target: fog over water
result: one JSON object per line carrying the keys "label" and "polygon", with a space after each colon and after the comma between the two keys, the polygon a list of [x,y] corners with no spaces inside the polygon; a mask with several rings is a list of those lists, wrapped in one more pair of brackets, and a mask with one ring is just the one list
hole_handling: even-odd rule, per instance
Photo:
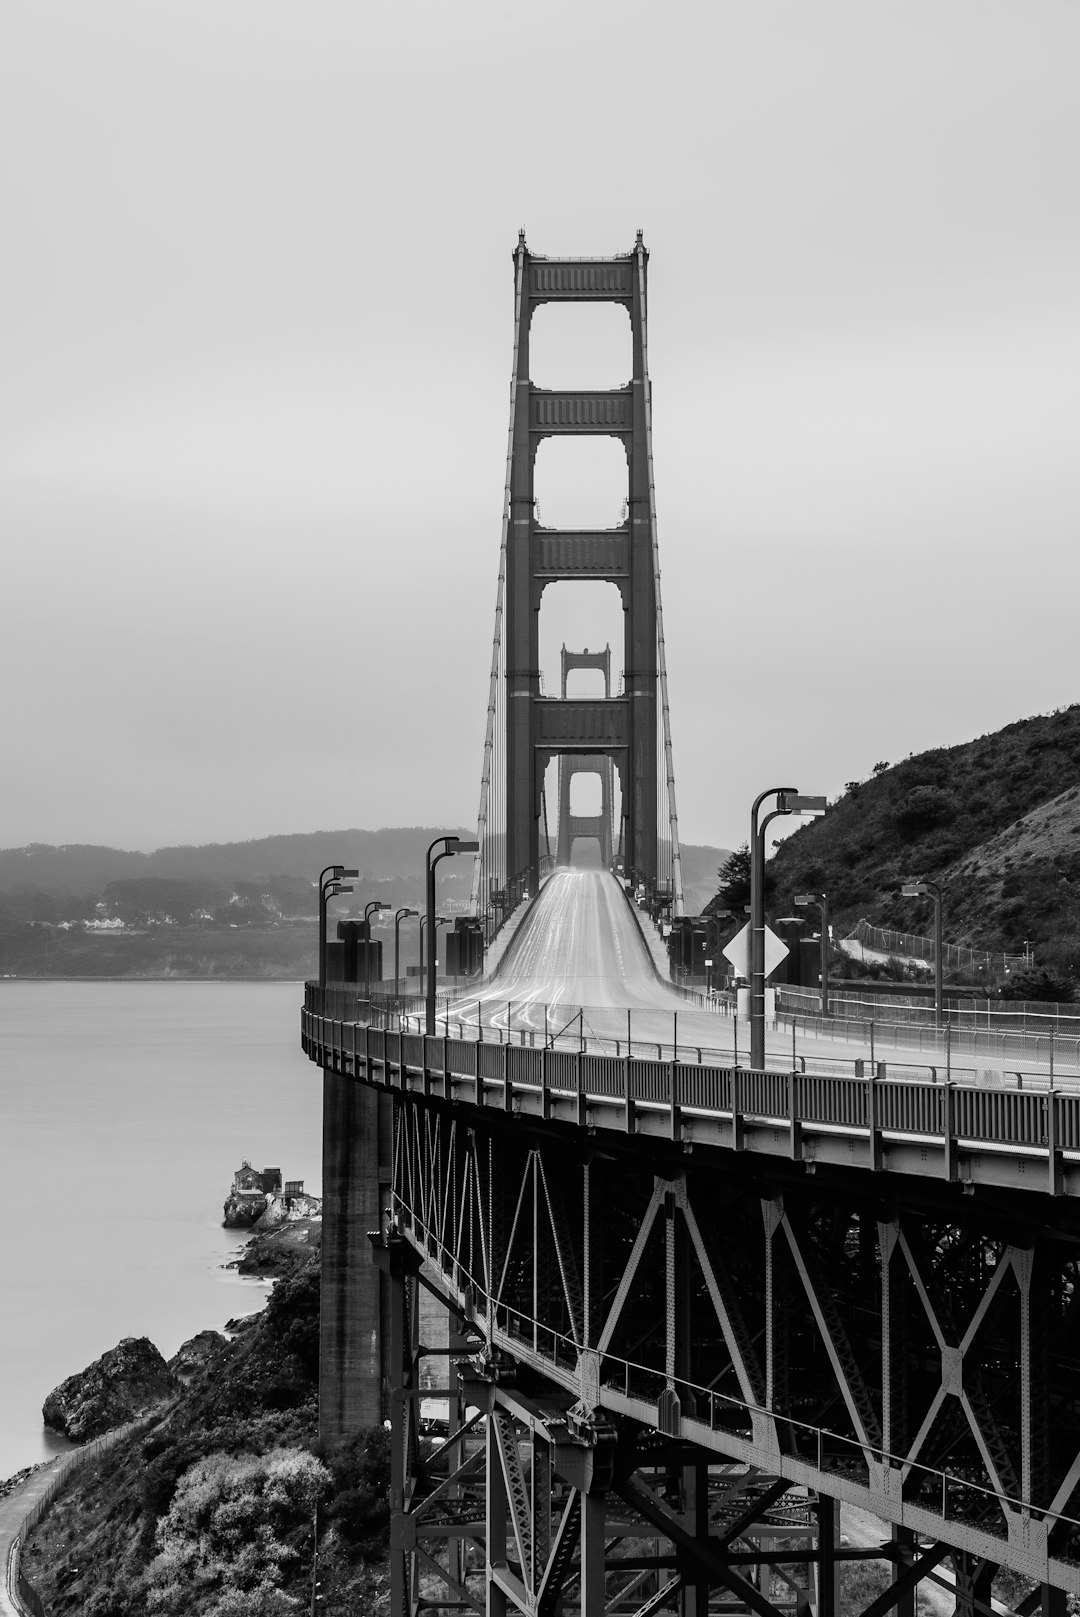
{"label": "fog over water", "polygon": [[90,983],[2,982],[0,986],[0,1182],[9,1219],[0,1253],[0,1479],[66,1445],[44,1432],[39,1408],[51,1388],[127,1336],[149,1336],[167,1358],[194,1333],[262,1307],[266,1286],[223,1269],[245,1238],[221,1227],[222,1206],[235,1169],[246,1155],[258,1166],[273,1163],[317,1193],[321,1188],[321,1077],[299,1048],[300,984]]}

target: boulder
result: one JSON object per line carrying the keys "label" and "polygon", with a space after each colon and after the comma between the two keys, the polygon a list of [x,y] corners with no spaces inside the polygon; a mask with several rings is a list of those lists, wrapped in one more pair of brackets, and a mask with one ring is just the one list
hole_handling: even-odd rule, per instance
{"label": "boulder", "polygon": [[44,1424],[77,1442],[94,1438],[142,1414],[177,1393],[180,1384],[151,1340],[147,1338],[126,1338],[83,1371],[66,1379],[48,1395],[42,1408]]}

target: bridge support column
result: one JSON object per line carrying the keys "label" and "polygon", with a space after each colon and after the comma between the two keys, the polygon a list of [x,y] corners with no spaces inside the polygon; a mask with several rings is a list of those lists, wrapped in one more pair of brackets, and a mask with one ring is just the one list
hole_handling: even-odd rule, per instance
{"label": "bridge support column", "polygon": [[991,1610],[992,1581],[998,1569],[995,1564],[967,1552],[956,1552],[953,1556],[956,1585],[956,1617],[985,1617],[985,1612]]}
{"label": "bridge support column", "polygon": [[323,1224],[322,1228],[319,1405],[320,1440],[332,1446],[366,1427],[379,1425],[385,1415],[383,1345],[389,1343],[388,1299],[385,1284],[371,1261],[367,1232],[379,1228],[389,1180],[391,1155],[386,1140],[390,1124],[390,1098],[353,1079],[324,1067],[323,1090]]}
{"label": "bridge support column", "polygon": [[607,1599],[605,1544],[606,1507],[604,1494],[592,1492],[581,1495],[581,1540],[580,1563],[581,1585],[581,1617],[604,1617]]}
{"label": "bridge support column", "polygon": [[839,1605],[838,1566],[835,1553],[840,1544],[840,1510],[837,1501],[825,1494],[819,1494],[816,1501],[818,1560],[815,1568],[816,1602],[815,1617],[837,1617]]}

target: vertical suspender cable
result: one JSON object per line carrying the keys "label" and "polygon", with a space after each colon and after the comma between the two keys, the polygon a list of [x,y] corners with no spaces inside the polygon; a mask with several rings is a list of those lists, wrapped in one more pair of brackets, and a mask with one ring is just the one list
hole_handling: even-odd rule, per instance
{"label": "vertical suspender cable", "polygon": [[652,440],[651,393],[647,354],[647,328],[645,278],[645,248],[639,244],[636,254],[642,329],[641,336],[644,379],[644,404],[649,493],[649,508],[656,609],[658,665],[660,685],[664,765],[662,773],[667,800],[668,823],[670,828],[670,858],[673,915],[682,917],[684,910],[681,854],[679,840],[671,739],[665,647],[661,597]]}
{"label": "vertical suspender cable", "polygon": [[[511,477],[519,378],[517,373],[525,259],[524,246],[519,246],[516,252],[514,344],[511,386],[510,416],[494,634],[493,639],[477,833],[480,852],[474,863],[470,904],[473,915],[479,917],[489,907],[489,874],[494,874],[498,885],[503,886],[502,867],[505,862],[506,831],[501,803],[502,781],[496,783],[496,814],[492,828],[492,779],[498,733],[501,729],[502,689],[502,629],[511,502]],[[498,734],[499,753],[503,737]]]}

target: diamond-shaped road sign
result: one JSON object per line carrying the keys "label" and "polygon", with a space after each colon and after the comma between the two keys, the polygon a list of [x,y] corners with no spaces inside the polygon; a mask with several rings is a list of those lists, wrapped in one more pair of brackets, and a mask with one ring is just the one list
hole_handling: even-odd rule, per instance
{"label": "diamond-shaped road sign", "polygon": [[[733,967],[737,976],[749,979],[751,974],[751,924],[749,920],[722,951]],[[766,925],[764,932],[764,974],[767,979],[778,965],[790,952],[788,946]]]}

